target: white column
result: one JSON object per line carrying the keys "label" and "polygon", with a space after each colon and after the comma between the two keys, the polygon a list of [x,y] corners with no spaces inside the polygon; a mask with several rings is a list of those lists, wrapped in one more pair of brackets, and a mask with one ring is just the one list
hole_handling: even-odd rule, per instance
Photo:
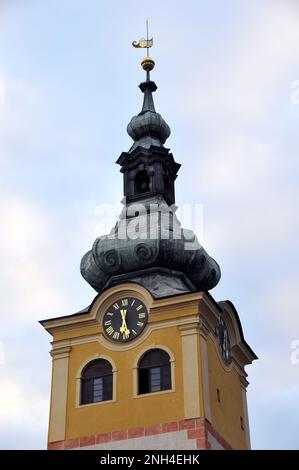
{"label": "white column", "polygon": [[191,323],[193,324],[180,326],[182,350],[183,383],[184,397],[184,415],[185,419],[195,418],[200,416],[200,399],[199,376],[199,368],[198,363],[199,359],[198,342],[199,332],[197,323]]}
{"label": "white column", "polygon": [[67,346],[68,347],[62,347],[55,349],[55,346],[51,353],[53,359],[52,366],[52,377],[51,400],[49,431],[49,437],[48,435],[49,442],[54,442],[62,440],[65,440],[66,434],[66,421],[67,399],[68,378],[69,356],[71,347]]}
{"label": "white column", "polygon": [[212,420],[210,404],[209,378],[208,371],[208,363],[207,342],[207,338],[209,331],[206,325],[201,321],[200,326],[200,337],[201,359],[202,376],[203,386],[203,395],[204,407],[205,417],[211,424]]}

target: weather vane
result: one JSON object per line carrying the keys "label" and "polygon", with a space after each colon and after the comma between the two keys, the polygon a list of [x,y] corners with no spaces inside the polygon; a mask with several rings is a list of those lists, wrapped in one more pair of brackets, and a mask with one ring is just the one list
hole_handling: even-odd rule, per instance
{"label": "weather vane", "polygon": [[149,47],[150,49],[153,45],[153,38],[149,39],[148,34],[148,20],[146,20],[146,25],[147,39],[143,38],[138,41],[133,41],[132,44],[135,48],[146,48],[147,50],[147,56],[149,56]]}
{"label": "weather vane", "polygon": [[148,20],[146,20],[146,26],[147,38],[142,38],[138,41],[133,41],[132,44],[135,48],[146,48],[147,50],[147,56],[142,60],[141,64],[142,68],[146,71],[147,75],[147,80],[150,80],[150,74],[149,76],[150,71],[154,68],[155,64],[154,60],[150,57],[149,56],[149,50],[153,45],[153,36],[150,40],[149,38],[148,31]]}

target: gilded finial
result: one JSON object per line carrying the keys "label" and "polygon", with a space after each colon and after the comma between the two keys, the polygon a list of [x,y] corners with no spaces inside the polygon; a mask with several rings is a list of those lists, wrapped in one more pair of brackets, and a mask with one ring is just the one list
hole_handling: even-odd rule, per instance
{"label": "gilded finial", "polygon": [[149,80],[149,72],[154,69],[155,64],[154,60],[149,56],[149,50],[153,45],[153,38],[149,39],[148,34],[148,20],[146,21],[147,39],[143,38],[138,41],[133,41],[132,44],[135,48],[146,48],[147,50],[147,56],[142,60],[141,64],[142,68],[146,71],[147,75],[147,80]]}
{"label": "gilded finial", "polygon": [[155,63],[154,61],[151,57],[147,56],[142,60],[141,65],[144,71],[145,70],[147,72],[152,71],[155,65]]}

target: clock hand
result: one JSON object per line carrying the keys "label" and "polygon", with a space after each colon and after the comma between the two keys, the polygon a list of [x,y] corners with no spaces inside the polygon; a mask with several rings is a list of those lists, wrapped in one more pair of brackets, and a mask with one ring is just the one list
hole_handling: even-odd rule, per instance
{"label": "clock hand", "polygon": [[120,332],[123,333],[124,333],[125,327],[125,313],[126,311],[124,310],[120,310],[121,315],[122,319],[122,324],[120,328]]}
{"label": "clock hand", "polygon": [[130,334],[130,331],[127,326],[126,322],[126,318],[127,310],[124,309],[120,310],[120,311],[122,319],[122,324],[120,328],[120,332],[125,334],[128,335]]}

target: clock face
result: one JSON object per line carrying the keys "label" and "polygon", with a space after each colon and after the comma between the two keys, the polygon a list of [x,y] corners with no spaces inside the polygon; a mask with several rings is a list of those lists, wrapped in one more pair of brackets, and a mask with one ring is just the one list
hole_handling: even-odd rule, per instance
{"label": "clock face", "polygon": [[111,340],[117,342],[126,342],[132,340],[141,334],[147,323],[148,317],[148,312],[143,302],[133,297],[123,297],[118,300],[109,306],[104,315],[103,320],[103,329],[106,336]]}
{"label": "clock face", "polygon": [[216,327],[216,334],[218,337],[218,341],[221,353],[223,358],[225,362],[229,364],[232,361],[231,352],[230,340],[228,330],[221,316]]}

